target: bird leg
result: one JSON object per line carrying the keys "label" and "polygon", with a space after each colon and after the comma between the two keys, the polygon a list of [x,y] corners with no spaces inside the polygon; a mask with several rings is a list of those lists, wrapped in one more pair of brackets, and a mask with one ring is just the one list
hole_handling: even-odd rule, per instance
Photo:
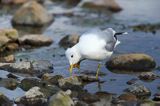
{"label": "bird leg", "polygon": [[70,70],[70,76],[72,76],[73,65],[70,65],[69,72]]}
{"label": "bird leg", "polygon": [[101,64],[99,63],[97,68],[96,75],[96,79],[98,79],[98,75],[100,70]]}

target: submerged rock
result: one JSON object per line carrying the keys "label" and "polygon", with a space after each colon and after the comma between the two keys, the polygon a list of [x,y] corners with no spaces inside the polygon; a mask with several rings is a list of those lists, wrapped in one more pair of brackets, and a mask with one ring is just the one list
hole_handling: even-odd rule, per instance
{"label": "submerged rock", "polygon": [[148,81],[152,81],[158,78],[160,78],[160,76],[157,75],[152,72],[145,72],[143,73],[142,73],[138,76],[140,80]]}
{"label": "submerged rock", "polygon": [[55,75],[53,76],[48,73],[47,73],[43,75],[41,79],[50,83],[50,84],[57,85],[58,85],[58,80],[63,78],[63,76],[59,75]]}
{"label": "submerged rock", "polygon": [[47,106],[47,99],[46,99],[44,94],[41,92],[39,87],[34,87],[32,88],[24,94],[26,95],[20,98],[18,98],[15,100],[16,104],[20,105],[29,106]]}
{"label": "submerged rock", "polygon": [[148,55],[144,54],[140,54],[136,53],[138,54],[127,54],[121,55],[114,57],[111,59],[106,63],[106,67],[112,70],[121,70],[136,71],[150,71],[155,68],[156,64],[154,59]]}
{"label": "submerged rock", "polygon": [[0,57],[0,62],[5,62],[9,63],[10,62],[14,62],[15,60],[15,59],[14,55],[8,55],[4,57]]}
{"label": "submerged rock", "polygon": [[69,6],[75,6],[83,0],[66,0],[66,1]]}
{"label": "submerged rock", "polygon": [[0,63],[0,69],[5,70],[10,72],[21,73],[25,74],[36,75],[38,76],[43,74],[44,73],[49,72],[47,73],[52,73],[53,71],[52,72],[53,68],[53,64],[52,64],[48,61],[44,60],[40,60],[38,61],[31,62],[25,61],[24,61],[13,63]]}
{"label": "submerged rock", "polygon": [[138,98],[142,99],[147,98],[151,95],[151,91],[149,89],[142,85],[138,84],[133,84],[135,85],[131,85],[129,88],[125,89],[126,92],[131,93],[137,96],[137,98]]}
{"label": "submerged rock", "polygon": [[46,9],[38,3],[35,1],[30,1],[26,3],[25,3],[20,9],[16,11],[15,15],[13,16],[12,23],[15,25],[21,25],[36,26],[43,26],[49,23],[53,20],[53,17],[49,14],[48,13]]}
{"label": "submerged rock", "polygon": [[95,10],[104,11],[108,10],[112,12],[118,12],[122,10],[122,7],[121,7],[117,4],[115,0],[84,0],[84,2],[82,2],[81,6],[82,4],[82,7],[91,9]]}
{"label": "submerged rock", "polygon": [[136,84],[135,83],[139,80],[136,78],[134,78],[126,82],[128,85]]}
{"label": "submerged rock", "polygon": [[17,80],[10,78],[3,78],[1,79],[0,80],[0,86],[3,87],[7,88],[8,89],[13,90],[17,88],[18,84]]}
{"label": "submerged rock", "polygon": [[11,73],[7,74],[8,79],[9,78],[18,79],[18,76],[15,75]]}
{"label": "submerged rock", "polygon": [[70,90],[65,91],[67,92],[60,91],[56,94],[51,97],[49,101],[49,106],[74,106],[74,102],[73,101],[70,97],[69,94],[70,96],[71,92]]}
{"label": "submerged rock", "polygon": [[79,39],[80,36],[76,34],[71,34],[73,35],[68,35],[62,38],[59,43],[60,46],[66,48],[71,47],[77,43],[78,43]]}
{"label": "submerged rock", "polygon": [[76,76],[84,83],[88,83],[101,81],[95,77],[97,76],[82,75],[78,75],[80,76]]}
{"label": "submerged rock", "polygon": [[24,45],[39,46],[47,46],[51,44],[52,44],[53,40],[50,38],[46,36],[42,35],[33,34],[31,35],[25,35],[19,38],[18,40],[20,45]]}
{"label": "submerged rock", "polygon": [[4,94],[0,92],[0,105],[3,106],[12,106],[13,104],[14,103],[10,101],[9,98],[7,98]]}

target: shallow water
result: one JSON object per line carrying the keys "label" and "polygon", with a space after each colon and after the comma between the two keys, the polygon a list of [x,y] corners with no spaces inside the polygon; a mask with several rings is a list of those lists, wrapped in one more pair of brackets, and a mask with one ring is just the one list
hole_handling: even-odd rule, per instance
{"label": "shallow water", "polygon": [[[81,34],[86,31],[93,28],[97,27],[101,28],[112,27],[118,31],[127,31],[129,34],[125,36],[120,36],[119,38],[122,43],[117,47],[114,55],[118,54],[129,53],[145,53],[151,55],[156,61],[158,66],[160,63],[160,55],[159,57],[160,49],[159,45],[160,37],[160,30],[156,34],[141,32],[133,32],[128,26],[137,24],[146,23],[160,23],[159,7],[160,1],[158,0],[148,0],[146,3],[146,0],[117,0],[118,2],[124,9],[121,13],[115,14],[108,18],[108,16],[103,14],[104,15],[98,16],[95,12],[91,13],[85,10],[82,10],[81,13],[85,13],[85,15],[75,16],[72,17],[60,16],[55,17],[55,21],[48,27],[43,31],[43,34],[51,37],[55,41],[52,45],[48,47],[44,47],[36,49],[29,50],[22,52],[17,52],[15,53],[17,61],[21,58],[23,59],[36,60],[42,59],[51,61],[54,65],[54,74],[59,74],[67,77],[69,74],[68,70],[69,64],[64,54],[65,50],[59,47],[58,43],[61,38],[68,34],[76,33]],[[103,71],[107,75],[99,78],[105,82],[100,84],[100,86],[96,83],[92,83],[85,86],[88,91],[94,93],[98,91],[105,91],[117,94],[121,94],[125,88],[129,86],[125,83],[129,80],[133,78],[137,78],[137,74],[130,73],[126,74],[119,72],[119,74],[111,72],[103,65],[101,68],[102,73]],[[11,18],[13,14],[6,14],[8,15],[2,13],[0,17],[0,28],[8,28],[12,27],[10,23]],[[0,86],[0,91],[5,93],[6,95],[12,99],[24,94],[24,92],[19,88],[13,91],[8,90]],[[95,71],[97,67],[97,62],[93,61],[83,61],[81,65],[81,71],[87,70],[91,71]],[[137,81],[142,84],[143,84],[147,87],[152,91],[152,95],[160,91],[156,88],[159,84],[160,80],[158,79],[154,81],[150,82]],[[1,72],[0,76],[2,77],[6,76],[4,71],[3,74]],[[157,74],[160,74],[160,70],[153,71]],[[46,8],[50,9],[51,5]],[[77,71],[75,68],[74,73],[75,71],[75,75]],[[27,33],[25,30],[21,32]]]}

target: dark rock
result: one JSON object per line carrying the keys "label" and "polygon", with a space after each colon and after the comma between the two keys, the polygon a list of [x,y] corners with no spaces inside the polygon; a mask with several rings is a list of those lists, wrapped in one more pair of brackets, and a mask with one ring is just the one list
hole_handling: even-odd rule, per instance
{"label": "dark rock", "polygon": [[53,17],[49,14],[48,13],[46,9],[38,3],[34,1],[30,1],[26,3],[25,3],[20,9],[16,11],[15,15],[13,16],[12,23],[15,25],[20,25],[35,26],[43,26],[49,23],[53,20]]}
{"label": "dark rock", "polygon": [[30,106],[47,106],[47,99],[46,99],[44,94],[41,92],[39,87],[34,87],[32,88],[24,94],[26,95],[20,98],[17,98],[15,101],[15,103],[19,105]]}
{"label": "dark rock", "polygon": [[136,96],[130,93],[125,93],[123,94],[122,94],[118,97],[120,100],[129,101],[137,101],[137,100]]}
{"label": "dark rock", "polygon": [[127,82],[128,86],[129,85],[135,84],[138,79],[134,78],[128,81]]}
{"label": "dark rock", "polygon": [[4,57],[0,57],[0,62],[6,62],[7,63],[16,61],[15,60],[15,59],[14,55],[8,55]]}
{"label": "dark rock", "polygon": [[[21,81],[20,85],[21,89],[25,90],[23,91],[28,91],[30,89],[35,86],[42,86],[43,85],[43,81],[42,83],[39,79],[33,78],[25,78]],[[45,85],[45,82],[44,83]]]}
{"label": "dark rock", "polygon": [[[96,71],[90,70],[86,70],[82,71],[79,73],[84,74],[90,76],[90,75],[95,76],[96,76]],[[106,73],[100,71],[99,74],[99,76],[106,76]]]}
{"label": "dark rock", "polygon": [[71,47],[77,43],[78,43],[79,39],[80,36],[76,34],[71,34],[73,35],[68,35],[62,38],[59,43],[60,46],[66,48]]}
{"label": "dark rock", "polygon": [[33,34],[31,35],[25,35],[19,38],[18,40],[20,44],[20,45],[24,45],[37,46],[35,47],[40,46],[47,46],[53,43],[53,40],[52,39],[48,37],[43,35]]}
{"label": "dark rock", "polygon": [[50,83],[54,85],[58,85],[58,80],[63,78],[63,76],[59,75],[55,75],[53,76],[47,73],[43,75],[41,79]]}
{"label": "dark rock", "polygon": [[100,100],[97,95],[88,93],[89,92],[81,92],[78,96],[78,97],[80,100],[85,102],[89,104],[99,101],[100,101]]}
{"label": "dark rock", "polygon": [[115,0],[88,0],[90,1],[86,1],[82,2],[81,6],[82,4],[82,7],[94,10],[105,11],[107,10],[113,12],[118,12],[122,10],[122,8],[117,4]]}
{"label": "dark rock", "polygon": [[106,63],[107,68],[109,68],[111,70],[120,70],[135,71],[150,71],[155,68],[156,64],[153,58],[145,54],[140,54],[136,53],[138,54],[127,54],[121,55],[114,57],[111,59]]}
{"label": "dark rock", "polygon": [[152,72],[145,72],[143,73],[142,73],[138,76],[140,80],[148,81],[152,81],[160,77]]}
{"label": "dark rock", "polygon": [[154,97],[153,100],[156,101],[160,101],[160,93],[156,93],[155,95],[154,93]]}
{"label": "dark rock", "polygon": [[15,75],[11,73],[7,74],[8,79],[9,78],[18,79],[18,76]]}
{"label": "dark rock", "polygon": [[2,78],[0,81],[0,86],[4,87],[8,89],[13,90],[17,88],[18,84],[17,80],[10,78]]}
{"label": "dark rock", "polygon": [[[4,4],[15,5],[19,5],[27,2],[29,0],[1,0],[1,3]],[[33,0],[41,3],[42,3],[42,0]]]}
{"label": "dark rock", "polygon": [[129,88],[125,89],[126,92],[131,93],[135,95],[137,96],[135,97],[142,99],[147,98],[151,95],[151,91],[149,89],[142,85],[138,84],[133,84],[135,85],[131,85]]}
{"label": "dark rock", "polygon": [[49,106],[74,106],[74,102],[73,101],[70,97],[69,94],[70,96],[71,92],[70,90],[65,91],[67,92],[60,91],[51,97],[49,101]]}
{"label": "dark rock", "polygon": [[13,104],[14,103],[10,101],[4,94],[0,92],[0,105],[3,106],[12,106]]}

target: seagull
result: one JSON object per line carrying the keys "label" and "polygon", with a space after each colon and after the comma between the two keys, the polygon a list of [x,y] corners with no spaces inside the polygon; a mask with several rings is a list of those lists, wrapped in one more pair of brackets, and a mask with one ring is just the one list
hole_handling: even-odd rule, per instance
{"label": "seagull", "polygon": [[92,30],[81,35],[80,39],[79,37],[79,42],[72,47],[67,49],[65,53],[67,59],[68,59],[70,65],[69,72],[70,70],[70,75],[72,75],[72,72],[73,68],[77,68],[80,69],[80,65],[81,61],[88,59],[88,60],[92,60],[99,61],[99,62],[96,73],[96,77],[98,80],[98,74],[100,70],[101,64],[100,64],[102,60],[109,60],[113,53],[115,48],[121,42],[117,39],[117,35],[129,34],[126,32],[117,32],[111,28],[108,28],[104,30],[96,29],[92,29]]}

